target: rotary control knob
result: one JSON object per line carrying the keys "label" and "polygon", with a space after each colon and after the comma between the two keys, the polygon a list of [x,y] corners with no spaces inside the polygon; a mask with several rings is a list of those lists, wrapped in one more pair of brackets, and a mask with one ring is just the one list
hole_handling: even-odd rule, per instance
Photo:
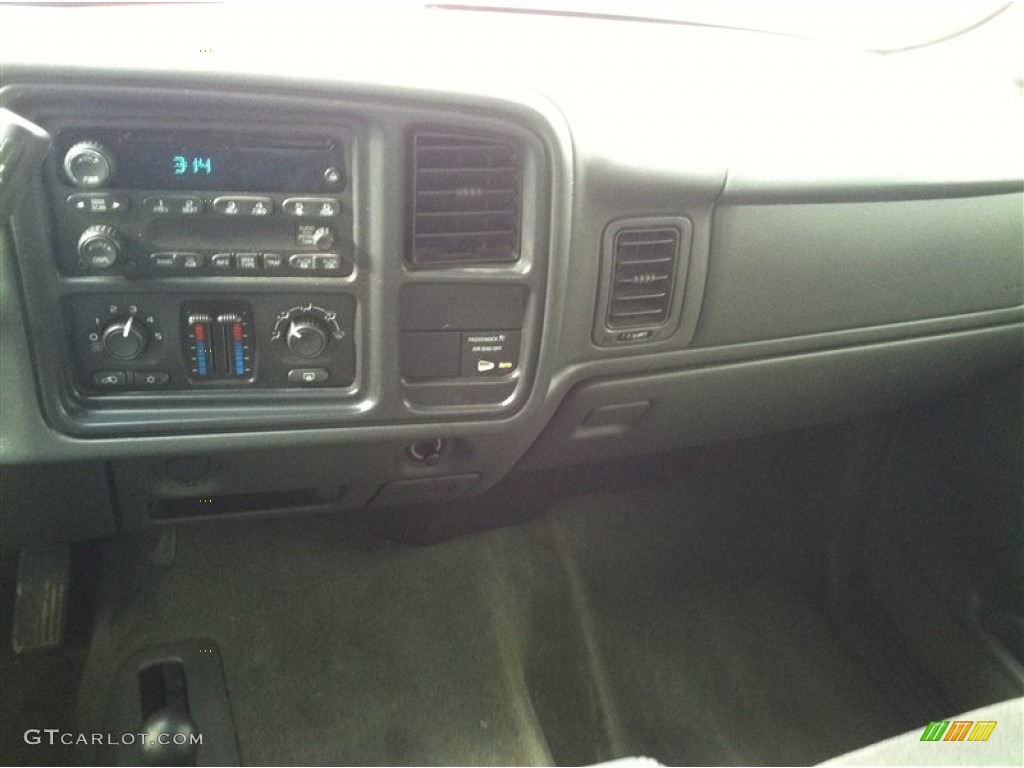
{"label": "rotary control knob", "polygon": [[286,336],[286,343],[290,350],[301,357],[312,358],[319,356],[325,349],[330,337],[328,330],[324,324],[316,318],[305,316],[300,316],[291,320]]}
{"label": "rotary control knob", "polygon": [[79,187],[89,189],[102,187],[112,179],[116,170],[116,163],[113,153],[101,144],[91,141],[82,141],[71,146],[65,155],[63,163],[64,170],[71,183]]}
{"label": "rotary control knob", "polygon": [[319,227],[314,232],[312,238],[314,246],[321,250],[328,250],[335,244],[335,237],[330,227]]}
{"label": "rotary control knob", "polygon": [[112,320],[104,329],[102,335],[102,341],[105,352],[112,357],[122,360],[130,360],[139,357],[146,349],[149,338],[148,333],[143,323],[139,321],[132,315],[125,318]]}
{"label": "rotary control knob", "polygon": [[124,241],[117,229],[108,225],[95,225],[88,228],[83,232],[78,241],[78,253],[87,268],[100,270],[108,269],[115,264],[124,251]]}

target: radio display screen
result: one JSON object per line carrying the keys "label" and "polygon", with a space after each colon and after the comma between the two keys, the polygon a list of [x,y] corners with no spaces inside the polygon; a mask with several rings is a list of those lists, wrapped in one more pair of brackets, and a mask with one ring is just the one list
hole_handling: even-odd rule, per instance
{"label": "radio display screen", "polygon": [[115,158],[116,168],[110,186],[125,189],[174,190],[208,190],[250,192],[334,192],[341,186],[345,164],[344,151],[339,141],[324,137],[284,137],[273,135],[188,131],[113,131],[109,130],[71,130],[61,135],[60,143],[64,151],[78,141],[89,140],[99,142]]}

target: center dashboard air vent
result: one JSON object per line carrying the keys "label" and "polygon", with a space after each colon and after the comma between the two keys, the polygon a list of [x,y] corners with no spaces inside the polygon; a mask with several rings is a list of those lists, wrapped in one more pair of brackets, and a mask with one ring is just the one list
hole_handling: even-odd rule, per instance
{"label": "center dashboard air vent", "polygon": [[413,136],[412,209],[410,263],[416,266],[464,266],[517,261],[519,257],[521,201],[521,157],[518,147],[510,141],[489,136],[437,133],[418,133]]}
{"label": "center dashboard air vent", "polygon": [[685,278],[689,252],[690,224],[687,219],[619,221],[606,230],[604,242],[601,310],[595,331],[595,340],[603,344],[617,344],[647,341],[663,338],[672,333],[680,303],[677,299]]}

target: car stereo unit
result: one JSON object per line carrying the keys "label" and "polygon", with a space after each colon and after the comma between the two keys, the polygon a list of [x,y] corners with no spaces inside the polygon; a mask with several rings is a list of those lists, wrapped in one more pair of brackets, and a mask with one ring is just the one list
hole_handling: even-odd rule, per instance
{"label": "car stereo unit", "polygon": [[163,276],[350,277],[355,269],[351,199],[345,138],[321,135],[281,135],[254,132],[183,130],[128,130],[76,127],[59,133],[51,193],[56,214],[60,266],[66,274],[122,275],[131,278],[157,278]]}

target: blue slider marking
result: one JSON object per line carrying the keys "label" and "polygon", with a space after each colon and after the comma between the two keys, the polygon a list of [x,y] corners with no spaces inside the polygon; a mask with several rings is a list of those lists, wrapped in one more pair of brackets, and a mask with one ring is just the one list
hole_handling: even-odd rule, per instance
{"label": "blue slider marking", "polygon": [[244,364],[243,345],[236,341],[234,345],[235,357],[235,371],[237,376],[244,376],[246,373]]}
{"label": "blue slider marking", "polygon": [[207,365],[207,355],[204,342],[198,341],[196,346],[197,360],[197,371],[199,376],[206,376],[208,372]]}

